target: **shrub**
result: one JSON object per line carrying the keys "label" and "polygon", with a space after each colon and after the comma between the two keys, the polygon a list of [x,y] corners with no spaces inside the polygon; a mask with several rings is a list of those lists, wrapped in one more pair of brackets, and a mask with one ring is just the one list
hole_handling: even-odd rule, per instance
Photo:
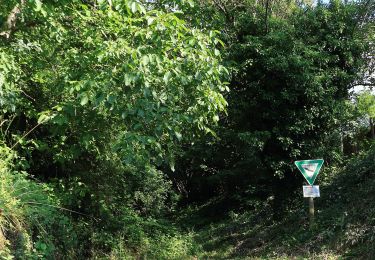
{"label": "shrub", "polygon": [[10,259],[13,257],[24,259],[54,258],[61,254],[67,255],[71,252],[74,245],[74,233],[71,229],[71,224],[68,218],[60,212],[58,200],[52,194],[52,190],[45,184],[41,184],[34,180],[30,180],[30,176],[26,173],[21,171],[17,171],[15,164],[16,160],[20,160],[15,153],[5,146],[0,146],[0,207],[1,211],[0,220],[0,241],[1,257]]}

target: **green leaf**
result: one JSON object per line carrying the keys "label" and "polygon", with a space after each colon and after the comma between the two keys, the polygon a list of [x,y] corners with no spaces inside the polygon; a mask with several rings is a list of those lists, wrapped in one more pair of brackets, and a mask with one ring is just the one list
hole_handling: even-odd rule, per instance
{"label": "green leaf", "polygon": [[36,11],[40,11],[42,8],[42,2],[39,0],[35,0],[35,5],[36,5],[35,9]]}
{"label": "green leaf", "polygon": [[39,116],[38,121],[37,119],[38,124],[44,123],[44,122],[48,121],[49,117],[48,115],[44,114],[43,114]]}
{"label": "green leaf", "polygon": [[146,55],[142,57],[142,62],[145,66],[148,65],[148,64],[150,60],[148,56]]}
{"label": "green leaf", "polygon": [[136,13],[137,11],[137,3],[136,2],[132,2],[131,7],[131,9],[132,13]]}
{"label": "green leaf", "polygon": [[87,104],[89,100],[89,99],[86,93],[85,93],[81,95],[81,99],[80,104],[83,106]]}
{"label": "green leaf", "polygon": [[155,18],[153,17],[148,17],[147,20],[147,24],[150,25],[154,22]]}
{"label": "green leaf", "polygon": [[168,84],[169,81],[172,75],[173,74],[169,71],[165,73],[163,79],[166,85],[167,84]]}
{"label": "green leaf", "polygon": [[142,14],[145,14],[146,13],[146,9],[145,8],[142,4],[138,3],[137,2],[139,12]]}
{"label": "green leaf", "polygon": [[52,119],[53,117],[54,119],[54,115],[50,113],[52,112],[50,111],[43,111],[40,115],[37,121],[39,125],[40,124],[44,123]]}
{"label": "green leaf", "polygon": [[130,86],[132,82],[132,75],[128,74],[125,74],[124,76],[124,80],[125,86]]}
{"label": "green leaf", "polygon": [[182,136],[181,133],[180,133],[176,131],[175,130],[175,134],[178,140],[181,141],[182,140]]}
{"label": "green leaf", "polygon": [[169,164],[170,168],[172,171],[173,172],[175,172],[175,164],[174,160],[170,160]]}

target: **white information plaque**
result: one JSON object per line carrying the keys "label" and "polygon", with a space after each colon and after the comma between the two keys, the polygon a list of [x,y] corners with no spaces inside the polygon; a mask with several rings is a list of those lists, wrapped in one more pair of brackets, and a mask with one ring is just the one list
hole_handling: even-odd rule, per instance
{"label": "white information plaque", "polygon": [[303,186],[303,196],[306,197],[320,197],[320,193],[319,186],[317,185],[313,185],[315,186]]}

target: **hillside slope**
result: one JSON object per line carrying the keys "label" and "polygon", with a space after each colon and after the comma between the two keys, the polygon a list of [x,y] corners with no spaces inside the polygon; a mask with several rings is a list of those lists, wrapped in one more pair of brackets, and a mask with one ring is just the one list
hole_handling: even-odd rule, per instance
{"label": "hillside slope", "polygon": [[314,228],[310,231],[308,223],[307,202],[300,196],[291,204],[287,214],[282,221],[273,221],[272,216],[272,211],[269,200],[265,202],[256,210],[238,214],[231,212],[226,219],[206,225],[202,228],[197,228],[196,242],[200,248],[198,258],[221,259],[375,259],[375,149],[349,162],[345,169],[332,173],[336,170],[326,168],[318,179],[321,189],[321,198],[315,199],[316,219]]}

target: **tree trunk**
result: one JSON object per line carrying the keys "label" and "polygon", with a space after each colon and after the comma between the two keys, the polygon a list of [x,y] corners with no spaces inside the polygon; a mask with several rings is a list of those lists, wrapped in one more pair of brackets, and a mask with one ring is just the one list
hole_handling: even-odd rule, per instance
{"label": "tree trunk", "polygon": [[340,134],[339,132],[340,138],[340,151],[343,156],[344,154],[344,132],[341,128],[340,130]]}
{"label": "tree trunk", "polygon": [[0,31],[0,36],[3,36],[8,39],[10,36],[12,32],[12,31],[16,25],[17,17],[21,12],[21,11],[25,4],[25,0],[21,0],[20,6],[18,3],[14,8],[13,8],[8,16],[5,25],[6,23],[6,30],[1,32]]}
{"label": "tree trunk", "polygon": [[374,119],[372,118],[370,118],[370,127],[371,135],[371,139],[375,139],[375,132]]}
{"label": "tree trunk", "polygon": [[265,7],[265,22],[264,20],[265,26],[265,32],[267,35],[268,31],[268,18],[270,10],[269,11],[270,7],[270,0],[266,0]]}
{"label": "tree trunk", "polygon": [[6,249],[6,243],[7,241],[5,236],[1,227],[0,228],[0,251],[2,251]]}

